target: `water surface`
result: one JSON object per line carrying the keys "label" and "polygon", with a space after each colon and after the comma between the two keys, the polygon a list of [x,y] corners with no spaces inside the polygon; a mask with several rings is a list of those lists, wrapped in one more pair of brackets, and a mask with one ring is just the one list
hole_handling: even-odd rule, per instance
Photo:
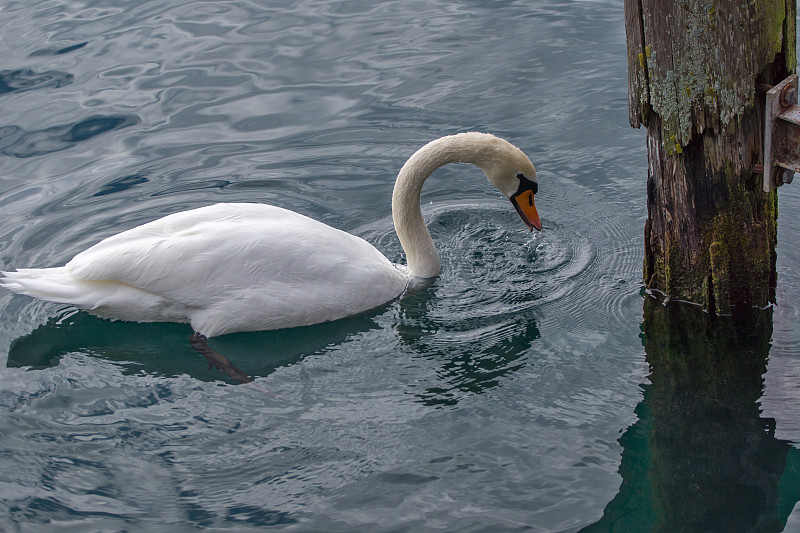
{"label": "water surface", "polygon": [[166,214],[223,201],[260,201],[289,208],[365,238],[398,263],[404,258],[391,226],[390,197],[395,174],[417,147],[441,135],[472,130],[491,131],[521,146],[536,164],[541,184],[537,202],[545,230],[531,233],[476,168],[455,164],[437,171],[423,190],[423,211],[442,255],[442,276],[367,314],[309,328],[224,336],[211,343],[257,380],[258,389],[234,385],[210,369],[190,347],[188,325],[111,323],[65,307],[0,291],[0,531],[245,531],[271,528],[292,531],[580,531],[780,531],[799,523],[800,423],[800,305],[799,186],[784,186],[780,199],[777,303],[747,333],[731,325],[709,325],[704,314],[649,301],[641,287],[646,165],[644,135],[627,124],[626,59],[622,1],[451,2],[251,1],[204,2],[12,1],[2,3],[0,95],[0,268],[59,266],[100,239]]}

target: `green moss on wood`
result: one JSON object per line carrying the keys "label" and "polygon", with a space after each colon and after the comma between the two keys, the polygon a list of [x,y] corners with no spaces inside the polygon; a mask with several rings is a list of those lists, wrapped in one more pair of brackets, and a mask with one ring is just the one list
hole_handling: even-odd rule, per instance
{"label": "green moss on wood", "polygon": [[644,52],[638,55],[640,67],[644,74],[647,72],[647,59],[651,56],[652,52],[652,45],[648,45],[644,47]]}
{"label": "green moss on wood", "polygon": [[651,256],[653,261],[653,265],[646,265],[645,269],[650,269],[650,276],[647,282],[647,288],[659,291],[671,297],[702,304],[704,307],[708,307],[705,297],[704,286],[706,278],[701,270],[694,267],[690,260],[674,238],[670,238],[664,250],[659,250]]}
{"label": "green moss on wood", "polygon": [[[762,307],[770,301],[770,287],[774,278],[775,260],[774,253],[777,231],[777,192],[765,193],[759,190],[748,190],[747,183],[748,176],[728,176],[727,181],[730,201],[721,207],[705,231],[708,247],[708,264],[710,269],[713,294],[708,295],[715,303],[718,312],[730,314],[735,306],[752,307]],[[759,209],[765,209],[763,216],[756,216]]]}
{"label": "green moss on wood", "polygon": [[762,307],[773,299],[770,290],[775,285],[775,247],[777,236],[777,192],[764,193],[754,185],[752,175],[736,174],[729,164],[714,175],[714,182],[727,189],[726,200],[716,204],[716,214],[703,224],[697,220],[699,233],[705,246],[690,251],[682,249],[675,235],[667,233],[667,243],[660,247],[651,245],[645,257],[645,281],[648,288],[658,290],[673,298],[695,302],[710,310],[723,314],[731,314],[735,308]]}

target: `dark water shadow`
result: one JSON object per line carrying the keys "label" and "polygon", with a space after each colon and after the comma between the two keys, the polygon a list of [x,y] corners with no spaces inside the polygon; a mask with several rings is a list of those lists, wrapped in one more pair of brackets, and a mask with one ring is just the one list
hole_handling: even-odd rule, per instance
{"label": "dark water shadow", "polygon": [[[230,381],[226,375],[215,369],[209,369],[205,359],[190,346],[189,339],[193,330],[186,324],[113,322],[98,318],[85,312],[77,312],[67,317],[53,318],[27,335],[13,341],[9,351],[7,367],[29,367],[33,370],[56,366],[66,354],[77,352],[84,353],[118,363],[126,374],[144,373],[164,377],[172,377],[185,374],[202,381]],[[208,345],[229,358],[231,362],[251,377],[265,377],[281,367],[294,364],[311,355],[324,353],[329,347],[339,345],[355,333],[377,328],[373,315],[366,314],[318,325],[273,331],[230,334],[210,339]]]}
{"label": "dark water shadow", "polygon": [[74,78],[72,74],[54,70],[39,72],[29,69],[17,69],[15,70],[0,70],[0,95],[13,92],[22,92],[46,88],[58,88],[72,83]]}
{"label": "dark water shadow", "polygon": [[17,158],[25,158],[43,155],[68,149],[79,142],[87,140],[106,132],[123,128],[139,123],[139,117],[135,115],[94,115],[79,122],[54,126],[38,130],[27,131],[19,126],[10,126],[0,127],[0,153]]}
{"label": "dark water shadow", "polygon": [[772,330],[772,309],[758,312],[743,320],[710,316],[695,307],[676,303],[665,305],[651,298],[645,300],[642,338],[650,368],[650,384],[644,386],[644,399],[635,410],[639,420],[627,429],[619,441],[624,448],[619,473],[623,478],[619,493],[606,507],[602,519],[580,531],[585,533],[606,532],[781,532],[800,497],[800,452],[788,442],[775,438],[775,419],[762,417],[758,401],[762,393]]}
{"label": "dark water shadow", "polygon": [[136,173],[118,178],[102,186],[102,188],[97,192],[93,194],[94,197],[98,197],[125,191],[139,185],[146,183],[150,181],[146,176]]}
{"label": "dark water shadow", "polygon": [[46,56],[67,54],[67,53],[84,48],[88,43],[88,40],[80,43],[75,44],[61,47],[58,46],[54,47],[50,47],[39,49],[31,53],[30,57]]}
{"label": "dark water shadow", "polygon": [[498,386],[506,378],[524,366],[524,357],[533,341],[541,336],[534,318],[525,313],[486,314],[456,321],[438,320],[431,317],[429,306],[435,299],[435,280],[416,280],[416,285],[409,288],[400,299],[400,318],[395,328],[401,343],[423,357],[437,362],[437,370],[429,383],[409,384],[416,389],[414,393],[423,404],[433,406],[452,406],[468,395],[478,394]]}

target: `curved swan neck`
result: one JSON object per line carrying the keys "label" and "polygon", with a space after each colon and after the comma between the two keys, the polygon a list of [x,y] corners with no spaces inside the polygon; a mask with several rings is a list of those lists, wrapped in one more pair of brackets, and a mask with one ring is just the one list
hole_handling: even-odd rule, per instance
{"label": "curved swan neck", "polygon": [[472,164],[479,167],[486,173],[498,159],[508,143],[490,134],[472,132],[448,136],[435,140],[422,147],[410,157],[398,174],[392,197],[392,212],[395,229],[406,255],[409,274],[413,276],[428,278],[437,276],[440,271],[439,257],[432,239],[422,216],[420,205],[421,190],[424,182],[437,168],[449,163],[459,162]]}

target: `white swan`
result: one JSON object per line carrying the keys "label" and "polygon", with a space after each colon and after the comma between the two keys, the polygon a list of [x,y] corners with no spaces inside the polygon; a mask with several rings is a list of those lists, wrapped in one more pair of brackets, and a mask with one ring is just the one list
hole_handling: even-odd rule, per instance
{"label": "white swan", "polygon": [[3,272],[2,287],[45,300],[68,304],[106,318],[140,322],[169,321],[190,323],[196,332],[194,340],[240,331],[268,330],[307,325],[338,319],[377,307],[403,293],[411,276],[426,278],[437,276],[440,270],[439,258],[420,211],[421,185],[435,169],[447,163],[464,162],[481,168],[491,183],[510,200],[529,229],[542,227],[533,199],[538,185],[534,166],[519,148],[490,134],[472,132],[443,137],[420,148],[402,167],[393,190],[392,211],[395,228],[407,258],[407,270],[398,269],[370,244],[360,238],[280,207],[250,203],[224,203],[172,214],[102,240],[61,267]]}

